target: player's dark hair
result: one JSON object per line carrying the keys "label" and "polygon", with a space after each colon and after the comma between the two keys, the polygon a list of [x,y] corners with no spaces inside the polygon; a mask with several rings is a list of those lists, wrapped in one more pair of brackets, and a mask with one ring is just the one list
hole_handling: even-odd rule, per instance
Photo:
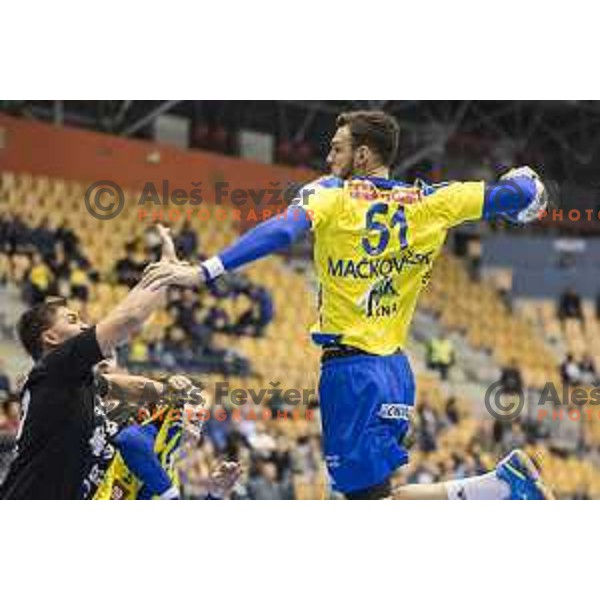
{"label": "player's dark hair", "polygon": [[66,306],[65,299],[57,297],[49,297],[44,302],[36,304],[22,314],[17,325],[17,329],[20,341],[25,349],[34,360],[39,360],[43,353],[42,335],[48,329],[53,326],[58,308]]}
{"label": "player's dark hair", "polygon": [[338,128],[348,126],[351,133],[354,149],[362,145],[367,146],[377,154],[385,165],[389,167],[393,164],[398,150],[400,129],[398,122],[392,115],[379,111],[354,111],[340,114],[337,119],[336,124]]}

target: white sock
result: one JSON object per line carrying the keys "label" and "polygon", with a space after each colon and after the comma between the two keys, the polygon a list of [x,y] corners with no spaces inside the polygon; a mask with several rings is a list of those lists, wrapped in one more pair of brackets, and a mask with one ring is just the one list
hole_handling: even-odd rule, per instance
{"label": "white sock", "polygon": [[174,486],[173,486],[167,490],[158,497],[162,500],[176,500],[180,498],[179,490]]}
{"label": "white sock", "polygon": [[504,500],[509,498],[511,493],[510,486],[504,481],[498,478],[493,471],[484,475],[470,478],[447,482],[448,500]]}

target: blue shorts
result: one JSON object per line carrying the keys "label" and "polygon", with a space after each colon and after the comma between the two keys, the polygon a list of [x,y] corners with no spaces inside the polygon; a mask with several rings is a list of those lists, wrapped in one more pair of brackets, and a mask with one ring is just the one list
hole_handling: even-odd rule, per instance
{"label": "blue shorts", "polygon": [[402,443],[409,429],[410,417],[415,401],[415,386],[413,374],[407,358],[403,353],[389,356],[360,355],[348,357],[333,358],[323,363],[319,387],[319,393],[323,431],[323,444],[327,467],[332,481],[333,488],[343,493],[354,492],[384,482],[399,467],[408,462],[408,453]]}

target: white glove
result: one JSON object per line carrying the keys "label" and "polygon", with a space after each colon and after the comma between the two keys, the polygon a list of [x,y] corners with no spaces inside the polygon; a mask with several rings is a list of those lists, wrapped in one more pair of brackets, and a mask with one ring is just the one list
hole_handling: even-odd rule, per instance
{"label": "white glove", "polygon": [[520,211],[515,218],[508,219],[522,224],[531,222],[539,219],[547,207],[548,203],[548,195],[545,186],[536,172],[528,166],[516,168],[511,169],[500,178],[500,180],[510,180],[519,177],[526,177],[534,181],[536,189],[536,193],[532,202],[526,207]]}

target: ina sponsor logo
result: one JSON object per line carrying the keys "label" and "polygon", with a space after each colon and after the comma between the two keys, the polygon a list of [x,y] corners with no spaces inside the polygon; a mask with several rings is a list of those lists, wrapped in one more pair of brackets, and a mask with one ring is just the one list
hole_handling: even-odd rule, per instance
{"label": "ina sponsor logo", "polygon": [[377,280],[370,286],[365,294],[359,301],[358,306],[364,310],[367,317],[373,317],[390,316],[394,314],[398,311],[397,303],[392,300],[391,303],[386,301],[399,295],[394,287],[393,281],[390,275]]}

